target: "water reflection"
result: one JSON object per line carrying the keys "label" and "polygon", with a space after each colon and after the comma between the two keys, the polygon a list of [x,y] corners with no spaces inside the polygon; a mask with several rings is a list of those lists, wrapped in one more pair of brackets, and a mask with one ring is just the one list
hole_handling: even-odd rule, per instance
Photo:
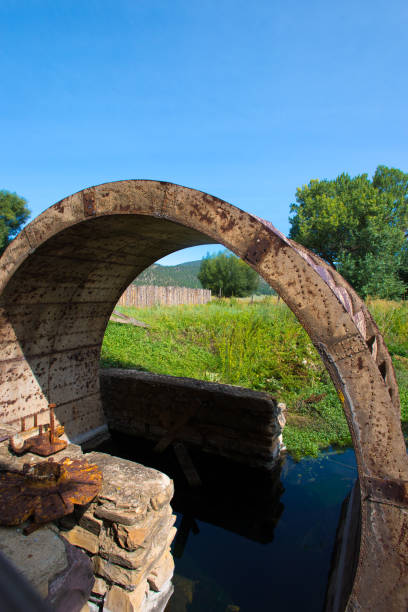
{"label": "water reflection", "polygon": [[[176,560],[175,594],[169,603],[166,612],[202,612],[206,610],[225,612],[234,606],[241,612],[267,612],[276,608],[289,612],[303,610],[320,612],[323,607],[335,536],[342,502],[351,489],[357,474],[354,451],[348,450],[342,453],[331,451],[324,453],[317,459],[305,459],[296,464],[289,456],[283,463],[280,475],[281,492],[276,499],[284,511],[276,518],[272,539],[251,539],[237,535],[208,523],[197,521],[198,535],[191,532],[182,558]],[[187,591],[189,595],[188,602],[179,597]],[[249,507],[251,495],[247,497]],[[180,594],[178,584],[182,585]]]}
{"label": "water reflection", "polygon": [[283,504],[279,501],[284,490],[281,480],[282,464],[273,470],[251,468],[206,454],[194,454],[193,459],[203,485],[195,490],[188,487],[178,478],[172,505],[175,511],[180,514],[179,531],[175,545],[175,557],[181,557],[179,543],[186,538],[185,532],[192,530],[193,534],[198,535],[199,530],[197,520],[229,531],[254,541],[265,544],[272,542],[275,528],[283,511]]}
{"label": "water reflection", "polygon": [[203,484],[200,489],[191,490],[170,448],[159,457],[150,451],[147,443],[130,438],[127,446],[125,436],[118,436],[109,452],[155,467],[169,474],[175,481],[175,495],[172,505],[178,515],[177,524],[178,534],[173,544],[173,553],[176,561],[175,592],[167,606],[166,612],[268,612],[277,608],[289,612],[302,610],[320,612],[323,607],[333,547],[342,502],[351,489],[357,474],[354,452],[350,449],[343,452],[329,451],[322,454],[316,459],[305,459],[297,463],[288,456],[273,473],[263,469],[248,468],[206,455],[191,454]]}

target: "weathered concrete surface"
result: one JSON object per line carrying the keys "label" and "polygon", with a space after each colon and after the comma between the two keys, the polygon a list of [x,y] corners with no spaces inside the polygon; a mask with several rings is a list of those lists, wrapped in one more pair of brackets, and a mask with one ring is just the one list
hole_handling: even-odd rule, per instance
{"label": "weathered concrete surface", "polygon": [[27,536],[23,535],[22,528],[8,527],[0,527],[0,544],[2,552],[23,575],[44,600],[48,602],[56,612],[79,612],[89,598],[94,580],[91,562],[85,554],[62,540],[54,528],[45,527]]}
{"label": "weathered concrete surface", "polygon": [[208,452],[224,456],[236,461],[255,466],[273,466],[278,461],[282,444],[282,430],[285,419],[281,409],[269,394],[229,385],[224,385],[187,378],[159,375],[132,370],[102,369],[100,373],[101,396],[104,410],[110,429],[156,440],[161,440],[169,444],[174,440],[181,440]]}
{"label": "weathered concrete surface", "polygon": [[45,527],[26,537],[23,533],[23,529],[14,527],[0,527],[0,541],[2,551],[6,556],[21,572],[44,599],[48,596],[49,582],[66,569],[68,565],[65,546],[63,542],[53,530]]}
{"label": "weathered concrete surface", "polygon": [[90,560],[87,555],[76,547],[64,541],[68,563],[66,570],[56,576],[49,586],[49,593],[46,600],[55,612],[82,612],[84,606],[89,598],[94,582],[93,568]]}
{"label": "weathered concrete surface", "polygon": [[73,442],[81,436],[89,437],[104,424],[98,377],[98,358],[106,324],[119,296],[134,277],[159,258],[180,248],[211,242],[222,243],[251,265],[282,297],[298,318],[319,350],[342,400],[354,442],[359,470],[362,502],[362,529],[359,565],[348,605],[349,609],[402,610],[408,606],[408,585],[406,535],[408,529],[407,502],[404,492],[408,478],[408,462],[400,424],[398,391],[390,358],[378,329],[360,298],[338,274],[312,253],[286,238],[270,224],[207,194],[168,183],[135,180],[106,184],[84,190],[59,202],[30,223],[9,246],[0,259],[0,396],[2,403],[1,421],[19,424],[24,417],[26,427],[31,426],[35,412],[46,418],[48,403],[57,403],[56,414]]}

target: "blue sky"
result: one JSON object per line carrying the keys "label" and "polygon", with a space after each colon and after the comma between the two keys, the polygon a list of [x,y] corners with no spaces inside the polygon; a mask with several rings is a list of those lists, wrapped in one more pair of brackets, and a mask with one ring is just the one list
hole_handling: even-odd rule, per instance
{"label": "blue sky", "polygon": [[[408,171],[407,86],[406,70],[407,58],[408,1],[256,0],[252,2],[237,0],[0,0],[0,187],[25,196],[34,216],[67,195],[91,185],[128,178],[147,178],[170,181],[203,190],[271,221],[284,233],[289,233],[289,208],[297,188],[313,178],[333,178],[342,172],[372,174],[379,163]],[[209,249],[202,247],[168,257],[166,263],[200,258]]]}

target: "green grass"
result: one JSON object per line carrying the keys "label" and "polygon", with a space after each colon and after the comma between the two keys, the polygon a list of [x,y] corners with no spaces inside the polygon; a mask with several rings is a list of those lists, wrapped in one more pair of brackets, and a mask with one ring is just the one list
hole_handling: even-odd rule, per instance
{"label": "green grass", "polygon": [[158,373],[197,378],[209,381],[232,384],[268,392],[287,404],[288,408],[284,439],[289,451],[296,459],[306,454],[316,455],[321,448],[333,445],[341,446],[350,445],[351,441],[343,411],[335,390],[321,361],[307,335],[286,306],[273,297],[252,303],[236,300],[218,300],[202,306],[158,307],[147,309],[122,308],[121,310],[151,325],[148,329],[114,323],[109,323],[104,340],[101,359],[102,367],[133,368]]}
{"label": "green grass", "polygon": [[[316,456],[322,447],[351,445],[351,439],[341,405],[333,385],[317,353],[305,332],[289,309],[273,296],[253,303],[248,300],[225,299],[198,306],[156,307],[146,309],[120,308],[126,313],[149,324],[149,329],[109,322],[104,339],[101,360],[102,367],[132,368],[163,374],[196,378],[214,382],[226,383],[268,392],[287,404],[287,424],[284,430],[284,441],[290,453],[296,458],[306,455]],[[393,358],[401,394],[403,430],[408,435],[408,307],[403,303],[372,300],[368,305],[385,337]]]}

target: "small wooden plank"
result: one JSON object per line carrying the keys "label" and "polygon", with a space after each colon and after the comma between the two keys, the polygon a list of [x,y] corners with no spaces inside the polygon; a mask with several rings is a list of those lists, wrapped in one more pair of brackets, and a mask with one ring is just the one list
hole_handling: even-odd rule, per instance
{"label": "small wooden plank", "polygon": [[128,324],[144,328],[150,328],[150,325],[147,324],[141,321],[137,320],[132,317],[130,317],[118,311],[114,310],[110,318],[113,322]]}
{"label": "small wooden plank", "polygon": [[201,480],[197,472],[190,456],[186,448],[182,442],[173,443],[173,448],[177,459],[187,481],[191,487],[198,487],[202,486]]}

